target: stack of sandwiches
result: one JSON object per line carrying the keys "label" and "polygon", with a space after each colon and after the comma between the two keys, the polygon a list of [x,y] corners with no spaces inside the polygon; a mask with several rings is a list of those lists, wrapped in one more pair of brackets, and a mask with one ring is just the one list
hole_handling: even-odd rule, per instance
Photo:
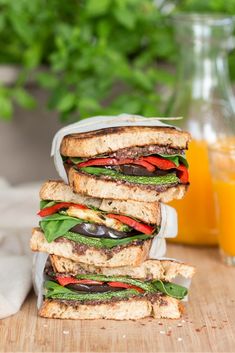
{"label": "stack of sandwiches", "polygon": [[119,126],[78,133],[74,133],[64,136],[60,145],[60,152],[67,175],[69,184],[62,181],[46,181],[40,191],[39,227],[34,229],[31,240],[31,250],[47,253],[48,259],[44,271],[45,277],[43,302],[39,310],[39,316],[50,318],[73,319],[99,319],[134,320],[151,316],[155,318],[180,318],[183,309],[182,301],[188,294],[187,288],[178,284],[179,276],[190,280],[194,273],[194,267],[174,260],[150,258],[151,250],[161,231],[163,216],[161,203],[182,198],[188,187],[188,167],[184,152],[188,148],[189,135],[172,127],[152,126]]}

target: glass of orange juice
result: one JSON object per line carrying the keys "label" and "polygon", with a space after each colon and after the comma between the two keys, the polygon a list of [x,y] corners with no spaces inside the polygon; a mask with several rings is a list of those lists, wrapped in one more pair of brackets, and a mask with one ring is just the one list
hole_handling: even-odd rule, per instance
{"label": "glass of orange juice", "polygon": [[222,259],[226,264],[235,266],[235,138],[228,138],[225,140],[220,141],[213,146],[209,146],[209,154],[212,177],[212,184],[214,193],[216,210],[216,218],[218,230],[218,241]]}

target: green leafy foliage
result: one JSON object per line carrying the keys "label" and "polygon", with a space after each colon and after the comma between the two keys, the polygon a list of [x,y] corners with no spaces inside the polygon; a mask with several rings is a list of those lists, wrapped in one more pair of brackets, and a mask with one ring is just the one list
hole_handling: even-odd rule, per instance
{"label": "green leafy foliage", "polygon": [[54,206],[57,202],[53,201],[45,200],[40,200],[40,210],[42,210],[42,209]]}
{"label": "green leafy foliage", "polygon": [[64,235],[72,228],[76,225],[82,223],[83,221],[77,218],[75,218],[65,215],[57,213],[52,215],[45,217],[39,222],[40,226],[42,229],[48,242],[52,242],[53,241],[59,237]]}
{"label": "green leafy foliage", "polygon": [[[58,112],[62,121],[73,121],[97,114],[117,114],[123,112],[152,116],[161,114],[163,98],[158,89],[159,84],[164,85],[172,85],[174,77],[163,68],[162,63],[175,63],[175,48],[171,28],[166,20],[169,15],[167,8],[170,2],[166,0],[160,1],[158,6],[154,0],[76,0],[72,1],[62,0],[50,0],[46,2],[25,0],[16,1],[6,0],[0,0],[0,64],[13,64],[19,66],[22,70],[21,74],[14,86],[0,88],[0,118],[9,120],[13,113],[13,103],[28,109],[36,107],[36,102],[27,90],[27,80],[30,74],[36,70],[36,81],[38,85],[49,91],[50,97],[48,103],[48,108]],[[235,15],[235,0],[226,1],[222,0],[186,0],[179,2],[172,0],[172,11],[180,11],[217,12]],[[235,71],[232,64],[234,60],[234,52],[231,59],[231,75],[235,78]],[[45,68],[42,73],[41,67]]]}
{"label": "green leafy foliage", "polygon": [[49,298],[65,300],[71,300],[82,301],[82,302],[86,301],[90,301],[94,300],[98,301],[107,300],[114,298],[121,298],[119,299],[127,298],[133,296],[139,296],[140,294],[139,292],[133,289],[131,289],[123,291],[112,292],[98,293],[83,293],[85,292],[80,293],[62,286],[54,282],[50,281],[45,281],[44,286],[46,290],[46,298]]}
{"label": "green leafy foliage", "polygon": [[[188,294],[187,288],[170,282],[163,282],[160,280],[155,280],[151,282],[138,280],[125,276],[126,277],[107,276],[91,274],[87,274],[85,275],[81,275],[75,276],[79,279],[90,279],[99,280],[103,282],[117,282],[126,283],[131,285],[136,286],[142,289],[146,292],[153,293],[160,292],[180,300],[184,298]],[[86,301],[91,300],[105,300],[110,299],[113,297],[125,298],[134,295],[141,296],[145,294],[139,292],[134,289],[127,289],[123,291],[98,293],[80,293],[76,291],[62,286],[55,282],[51,281],[45,281],[44,286],[46,290],[46,297],[51,298]]]}
{"label": "green leafy foliage", "polygon": [[8,88],[2,87],[0,85],[0,118],[5,120],[9,120],[11,117],[13,112],[13,108],[10,91]]}
{"label": "green leafy foliage", "polygon": [[170,155],[162,154],[158,154],[165,159],[167,159],[173,162],[178,167],[180,164],[181,163],[187,167],[188,167],[188,163],[185,156],[178,154]]}
{"label": "green leafy foliage", "polygon": [[167,295],[178,299],[182,299],[186,296],[188,292],[187,288],[177,284],[169,282],[164,282],[160,280],[147,281],[143,281],[131,278],[132,277],[122,276],[109,276],[93,274],[80,274],[75,277],[78,279],[88,279],[106,282],[112,281],[113,282],[118,282],[125,283],[136,286],[140,288],[141,288],[147,292],[154,292],[159,291]]}
{"label": "green leafy foliage", "polygon": [[152,281],[152,284],[156,289],[165,294],[173,297],[177,299],[182,299],[186,296],[188,292],[187,288],[184,287],[180,285],[178,285],[174,283],[168,282],[164,282],[160,280],[156,280]]}
{"label": "green leafy foliage", "polygon": [[[73,227],[84,222],[83,220],[69,216],[65,214],[59,213],[54,214],[43,218],[39,223],[39,224],[44,233],[46,239],[49,243],[53,241],[62,236],[68,239],[78,243],[97,248],[105,248],[110,249],[117,246],[125,245],[137,240],[138,241],[150,239],[152,236],[141,234],[121,239],[96,238],[84,236],[78,233],[70,231]],[[40,207],[44,208],[51,204],[51,202],[45,201],[41,202]],[[124,228],[123,231],[129,231],[129,229]]]}

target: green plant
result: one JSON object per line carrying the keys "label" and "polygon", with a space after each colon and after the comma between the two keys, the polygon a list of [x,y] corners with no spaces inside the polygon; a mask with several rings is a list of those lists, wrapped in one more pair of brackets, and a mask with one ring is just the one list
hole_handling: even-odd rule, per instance
{"label": "green plant", "polygon": [[[123,112],[142,114],[148,116],[161,114],[163,99],[158,89],[159,85],[172,85],[174,78],[164,67],[163,63],[175,63],[175,49],[171,29],[165,20],[170,14],[166,11],[170,2],[173,6],[171,11],[180,11],[225,12],[229,14],[235,14],[235,0],[226,1],[222,0],[186,0],[182,1],[126,0],[22,0],[18,1],[0,0],[0,39],[1,43],[0,58],[0,64],[13,64],[19,66],[21,70],[18,78],[13,86],[0,85],[0,118],[8,120],[12,117],[14,104],[18,104],[25,108],[35,108],[36,100],[29,93],[27,84],[29,75],[37,69],[44,67],[43,72],[36,72],[36,81],[38,85],[48,90],[50,94],[48,107],[58,112],[62,121],[75,120],[98,114],[115,114]],[[231,70],[232,76],[235,77],[235,71]]]}
{"label": "green plant", "polygon": [[0,84],[0,117],[7,120],[12,117],[13,109],[13,102],[23,107],[28,109],[36,107],[36,101],[27,91],[25,87],[28,77],[32,70],[42,65],[49,65],[49,58],[51,53],[55,48],[53,37],[54,38],[55,26],[63,21],[67,22],[75,10],[76,2],[72,7],[72,2],[51,0],[47,1],[37,0],[32,1],[28,0],[13,1],[9,0],[0,0],[0,40],[1,44],[0,57],[0,64],[11,64],[19,66],[21,70],[19,76],[14,85],[10,87]]}
{"label": "green plant", "polygon": [[71,115],[75,119],[82,118],[95,114],[114,114],[126,111],[130,113],[141,113],[145,115],[153,115],[160,112],[158,108],[161,97],[156,93],[156,84],[172,80],[168,73],[158,69],[158,59],[164,56],[172,42],[168,38],[168,31],[164,35],[166,45],[158,45],[164,42],[161,34],[159,38],[159,33],[162,17],[152,1],[132,0],[87,0],[81,8],[74,25],[67,23],[58,24],[55,34],[55,50],[50,57],[51,73],[42,74],[39,78],[39,83],[53,92],[49,101],[49,107],[58,110],[63,120],[67,120]]}

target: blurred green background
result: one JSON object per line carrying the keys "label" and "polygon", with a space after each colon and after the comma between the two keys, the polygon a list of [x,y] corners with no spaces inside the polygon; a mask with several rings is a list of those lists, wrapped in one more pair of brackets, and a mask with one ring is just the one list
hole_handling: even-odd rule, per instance
{"label": "blurred green background", "polygon": [[[33,84],[47,91],[46,106],[57,114],[62,122],[70,122],[93,115],[102,114],[134,113],[149,116],[156,116],[162,114],[164,103],[164,95],[159,87],[172,87],[174,80],[174,71],[176,56],[172,30],[168,20],[170,15],[176,12],[191,12],[235,14],[235,0],[187,0],[183,1],[151,0],[23,0],[17,1],[7,0],[0,0],[0,65],[9,65],[15,69],[15,79],[6,85],[0,76],[0,119],[10,121],[17,106],[27,109],[34,109],[38,107],[38,100],[30,88]],[[230,52],[230,77],[235,80],[235,52]]]}

